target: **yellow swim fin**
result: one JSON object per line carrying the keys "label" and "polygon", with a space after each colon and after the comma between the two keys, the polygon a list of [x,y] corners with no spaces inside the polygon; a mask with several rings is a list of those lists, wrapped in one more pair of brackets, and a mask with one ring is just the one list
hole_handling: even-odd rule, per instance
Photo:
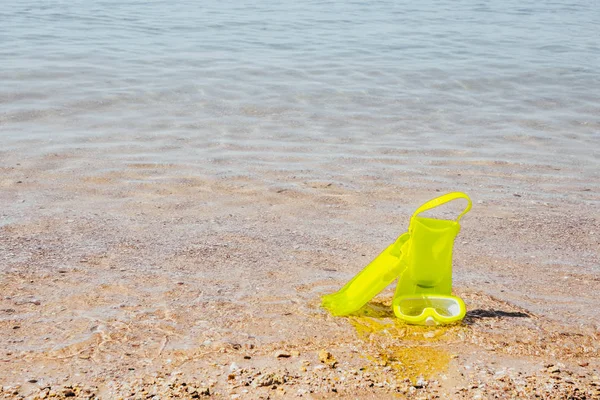
{"label": "yellow swim fin", "polygon": [[[454,241],[460,229],[460,219],[471,209],[472,203],[470,199],[465,193],[453,192],[429,201],[417,209],[411,218],[409,229],[410,238],[406,251],[402,254],[406,259],[406,266],[399,279],[392,306],[397,317],[410,323],[431,325],[452,323],[462,320],[466,312],[464,302],[460,299],[452,296],[452,256]],[[467,199],[467,205],[461,214],[454,220],[448,220],[420,217],[420,213],[457,199]]]}
{"label": "yellow swim fin", "polygon": [[327,309],[334,315],[338,316],[347,315],[359,309],[390,284],[397,278],[402,271],[403,266],[402,261],[402,253],[408,241],[409,237],[408,233],[404,233],[392,244],[387,248],[341,289],[337,292],[322,297],[322,306]]}

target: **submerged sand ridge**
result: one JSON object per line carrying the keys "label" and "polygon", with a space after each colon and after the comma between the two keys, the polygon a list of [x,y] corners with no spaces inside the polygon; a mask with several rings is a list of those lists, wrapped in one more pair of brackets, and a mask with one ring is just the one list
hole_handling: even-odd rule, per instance
{"label": "submerged sand ridge", "polygon": [[[350,397],[435,396],[447,397],[500,396],[596,396],[598,385],[598,317],[595,311],[600,281],[596,278],[600,230],[594,193],[582,192],[580,204],[576,195],[552,199],[553,188],[538,198],[524,193],[517,195],[505,187],[475,187],[469,192],[476,203],[456,241],[455,286],[470,311],[462,326],[432,329],[403,326],[389,312],[389,290],[355,317],[334,318],[319,307],[319,296],[337,289],[406,228],[410,214],[420,204],[442,192],[456,189],[450,181],[427,188],[401,179],[383,182],[360,176],[300,177],[277,172],[263,177],[236,175],[215,178],[187,165],[111,161],[83,151],[19,160],[16,154],[2,153],[2,178],[0,234],[0,330],[0,382],[4,398],[54,394],[109,398],[172,394],[188,397],[211,395],[217,398],[244,397]],[[336,362],[320,362],[319,351],[329,352]]]}

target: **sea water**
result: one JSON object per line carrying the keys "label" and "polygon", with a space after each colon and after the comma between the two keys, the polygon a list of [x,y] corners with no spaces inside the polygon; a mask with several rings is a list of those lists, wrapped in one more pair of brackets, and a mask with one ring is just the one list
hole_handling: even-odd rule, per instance
{"label": "sea water", "polygon": [[181,1],[91,0],[57,1],[27,0],[0,4],[0,151],[44,152],[94,146],[113,147],[115,156],[135,151],[153,162],[206,163],[214,173],[259,173],[265,170],[333,170],[379,174],[382,170],[432,175],[455,163],[479,165],[506,163],[559,169],[569,182],[573,178],[589,181],[598,176],[600,131],[600,10],[597,1],[411,1],[276,1]]}

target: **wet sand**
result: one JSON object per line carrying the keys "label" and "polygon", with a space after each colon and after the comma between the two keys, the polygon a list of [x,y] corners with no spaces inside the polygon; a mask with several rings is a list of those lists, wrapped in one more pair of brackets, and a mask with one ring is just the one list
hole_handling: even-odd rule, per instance
{"label": "wet sand", "polygon": [[[342,174],[333,179],[313,171],[262,170],[254,173],[213,175],[211,164],[153,163],[141,156],[118,156],[87,149],[59,150],[25,157],[21,150],[1,152],[0,209],[0,398],[199,398],[436,398],[594,398],[600,396],[600,320],[598,306],[600,255],[599,182],[568,177],[571,171],[556,172],[551,166],[444,162],[441,166],[438,181],[414,173],[380,180],[377,176]],[[424,328],[405,326],[393,318],[389,306],[393,288],[388,289],[354,317],[334,318],[319,307],[319,296],[336,290],[405,230],[412,211],[426,200],[455,189],[467,191],[476,203],[464,220],[454,251],[455,292],[464,298],[469,311],[463,325],[445,328]],[[436,216],[449,217],[457,210],[450,207]]]}

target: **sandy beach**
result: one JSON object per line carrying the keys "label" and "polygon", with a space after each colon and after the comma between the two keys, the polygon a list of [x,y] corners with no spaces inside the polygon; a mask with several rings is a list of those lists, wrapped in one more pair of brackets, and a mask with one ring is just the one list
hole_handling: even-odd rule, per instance
{"label": "sandy beach", "polygon": [[[412,327],[395,320],[389,306],[393,288],[388,289],[357,314],[349,317],[333,317],[320,307],[320,296],[338,289],[405,229],[413,209],[428,199],[462,185],[458,180],[424,188],[377,182],[356,176],[336,181],[314,180],[275,172],[268,180],[242,176],[211,178],[200,169],[184,165],[113,161],[105,151],[77,149],[22,159],[18,151],[2,152],[0,243],[0,330],[0,381],[2,398],[258,398],[587,398],[599,397],[599,320],[597,307],[600,223],[597,212],[597,181],[558,201],[540,201],[538,196],[498,186],[494,192],[472,189],[473,209],[464,219],[455,247],[454,268],[455,292],[465,300],[469,314],[460,326],[434,328]],[[452,218],[452,206],[435,216]],[[453,174],[469,174],[469,169],[454,168]]]}
{"label": "sandy beach", "polygon": [[[479,2],[470,0],[349,2],[319,1],[126,0],[76,1],[21,0],[0,4],[0,399],[441,399],[600,399],[600,63],[597,2],[580,0]],[[461,325],[419,328],[401,323],[391,312],[394,284],[353,315],[336,318],[320,307],[322,296],[337,291],[406,230],[412,213],[426,201],[454,190],[467,193],[474,201],[454,245],[453,288],[469,310]],[[464,205],[457,201],[429,213],[436,218],[454,219]]]}

